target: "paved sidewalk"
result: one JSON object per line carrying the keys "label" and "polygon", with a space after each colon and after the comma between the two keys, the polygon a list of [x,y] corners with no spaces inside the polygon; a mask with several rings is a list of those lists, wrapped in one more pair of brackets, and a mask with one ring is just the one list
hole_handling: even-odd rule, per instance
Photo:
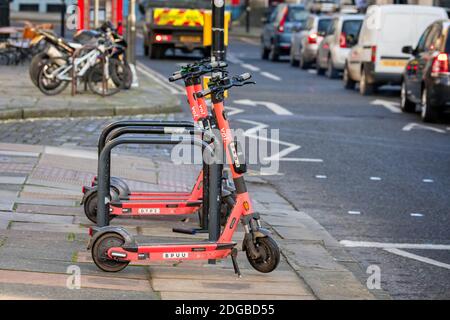
{"label": "paved sidewalk", "polygon": [[84,90],[84,85],[78,86],[78,93],[72,97],[70,84],[63,93],[55,96],[47,96],[40,92],[30,79],[28,72],[28,65],[20,65],[18,66],[0,66],[0,120],[11,119],[41,118],[56,117],[114,116],[180,112],[180,103],[176,96],[168,94],[166,90],[151,78],[138,71],[139,87],[121,91],[117,94],[110,97],[101,97]]}
{"label": "paved sidewalk", "polygon": [[[85,218],[79,203],[81,197],[80,186],[89,183],[96,171],[96,152],[91,149],[74,149],[16,144],[0,144],[0,299],[233,299],[372,299],[373,297],[348,269],[354,263],[324,229],[305,213],[297,211],[274,190],[256,175],[250,174],[250,189],[256,209],[262,214],[263,222],[274,234],[282,249],[282,260],[278,269],[271,274],[261,274],[251,268],[242,252],[238,256],[244,278],[236,279],[229,259],[212,266],[201,262],[189,262],[173,264],[134,265],[117,274],[108,274],[98,270],[85,248],[88,240],[87,227],[92,224]],[[113,175],[125,178],[132,188],[144,190],[189,190],[199,169],[194,166],[182,167],[158,160],[123,154],[113,157]],[[204,238],[203,234],[192,236],[172,233],[171,228],[177,226],[196,226],[195,217],[181,222],[180,217],[155,217],[151,219],[114,219],[112,225],[123,225],[140,240],[150,238],[154,241],[186,240]],[[67,271],[70,266],[78,266],[81,270],[81,290],[70,290],[65,286],[69,278]],[[243,238],[242,230],[237,230],[235,241]],[[331,254],[341,257],[336,260]]]}

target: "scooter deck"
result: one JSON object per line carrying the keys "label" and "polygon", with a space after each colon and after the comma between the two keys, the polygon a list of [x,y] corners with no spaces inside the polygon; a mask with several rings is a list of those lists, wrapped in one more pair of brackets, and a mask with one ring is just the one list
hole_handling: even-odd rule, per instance
{"label": "scooter deck", "polygon": [[209,241],[204,241],[202,242],[196,242],[188,243],[184,242],[178,243],[156,243],[136,244],[138,243],[127,244],[121,247],[113,247],[108,250],[108,255],[110,258],[124,261],[135,261],[139,260],[160,261],[174,260],[178,261],[183,260],[195,260],[216,259],[225,258],[230,254],[232,249],[236,246],[236,242],[224,243],[220,243]]}
{"label": "scooter deck", "polygon": [[167,200],[162,201],[154,200],[145,200],[139,201],[133,200],[135,201],[114,201],[110,203],[111,215],[166,215],[191,214],[197,211],[201,206],[203,202],[201,201]]}

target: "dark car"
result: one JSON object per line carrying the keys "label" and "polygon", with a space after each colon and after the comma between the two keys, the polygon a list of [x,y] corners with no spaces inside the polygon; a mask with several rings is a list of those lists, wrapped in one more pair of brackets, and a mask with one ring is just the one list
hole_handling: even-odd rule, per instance
{"label": "dark car", "polygon": [[261,55],[262,59],[269,59],[273,61],[278,60],[281,55],[289,55],[291,44],[291,37],[293,30],[299,30],[306,20],[309,14],[302,5],[280,4],[272,11],[269,18],[264,20],[263,32],[261,36]]}
{"label": "dark car", "polygon": [[418,104],[420,107],[422,120],[426,122],[437,122],[441,117],[443,112],[450,109],[450,71],[449,67],[450,43],[450,20],[439,20],[430,25],[423,33],[415,50],[410,46],[403,47],[402,51],[413,55],[413,58],[408,62],[403,74],[401,94],[401,107],[404,112],[415,112]]}

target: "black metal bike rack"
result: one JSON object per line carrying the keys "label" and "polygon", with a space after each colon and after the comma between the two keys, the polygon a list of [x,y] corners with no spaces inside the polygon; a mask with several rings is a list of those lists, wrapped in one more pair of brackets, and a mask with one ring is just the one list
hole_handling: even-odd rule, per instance
{"label": "black metal bike rack", "polygon": [[[121,127],[111,130],[104,141],[106,143],[119,137],[126,134],[142,134],[146,135],[150,134],[152,135],[177,134],[194,135],[198,133],[204,135],[204,131],[198,128],[192,127],[165,127],[129,126]],[[209,224],[208,209],[208,203],[210,202],[204,199],[209,199],[208,188],[203,188],[203,201],[202,212],[200,222],[200,229],[196,230],[196,232],[206,232]],[[203,179],[203,185],[207,186],[209,183],[208,167],[203,164],[203,170],[204,174]],[[108,156],[106,162],[108,178],[111,179],[110,173],[111,161],[111,156]],[[211,140],[205,140],[208,144],[212,142],[213,137],[209,137]]]}
{"label": "black metal bike rack", "polygon": [[[98,161],[98,177],[97,184],[98,192],[97,215],[97,223],[98,227],[103,227],[109,225],[110,179],[110,167],[106,166],[111,156],[111,152],[114,147],[125,144],[148,144],[159,145],[164,144],[168,145],[183,144],[196,145],[201,147],[212,157],[208,161],[204,161],[204,165],[208,167],[209,177],[208,176],[209,184],[202,187],[208,188],[208,196],[210,205],[208,207],[209,225],[208,229],[209,233],[209,239],[214,241],[217,240],[220,234],[220,208],[217,199],[220,199],[220,186],[214,178],[220,177],[221,171],[221,165],[214,161],[214,153],[216,149],[205,141],[189,136],[183,136],[176,140],[172,138],[162,137],[132,137],[128,138],[120,137],[110,141],[105,144],[100,153]],[[214,145],[218,145],[214,140]]]}

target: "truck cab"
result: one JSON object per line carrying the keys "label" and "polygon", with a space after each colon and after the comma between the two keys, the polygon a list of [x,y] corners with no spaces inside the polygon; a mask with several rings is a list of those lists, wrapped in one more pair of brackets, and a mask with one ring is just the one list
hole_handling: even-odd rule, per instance
{"label": "truck cab", "polygon": [[211,9],[211,0],[173,0],[169,1],[161,0],[148,0],[139,2],[139,9],[143,16],[145,21],[143,25],[144,43],[144,53],[152,59],[158,59],[163,58],[167,49],[179,49],[186,53],[196,50],[200,50],[204,56],[208,56],[210,52],[208,47],[204,46],[203,35],[203,28],[205,21],[205,11]]}

